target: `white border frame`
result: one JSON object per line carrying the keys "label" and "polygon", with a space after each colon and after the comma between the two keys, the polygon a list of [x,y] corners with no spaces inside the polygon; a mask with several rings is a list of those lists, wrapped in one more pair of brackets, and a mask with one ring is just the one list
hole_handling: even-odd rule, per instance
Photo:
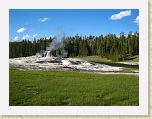
{"label": "white border frame", "polygon": [[[101,0],[87,0],[87,1],[83,3],[82,0],[46,0],[37,1],[25,0],[12,0],[14,1],[8,0],[1,0],[0,3],[0,8],[1,16],[0,23],[2,27],[0,27],[1,33],[1,41],[4,42],[0,44],[1,51],[5,49],[5,52],[3,53],[3,57],[0,58],[1,67],[0,90],[0,115],[148,115],[148,0]],[[139,100],[139,106],[9,106],[9,70],[8,72],[9,66],[9,43],[8,45],[9,39],[9,9],[139,9],[139,18],[140,16],[139,29],[140,36],[139,51],[140,55],[139,56],[139,88],[140,86],[139,93],[140,91]]]}

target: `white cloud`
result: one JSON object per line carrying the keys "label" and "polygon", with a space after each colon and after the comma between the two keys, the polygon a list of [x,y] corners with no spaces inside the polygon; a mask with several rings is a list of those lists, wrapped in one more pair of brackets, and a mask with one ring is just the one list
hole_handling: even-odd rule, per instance
{"label": "white cloud", "polygon": [[18,36],[17,36],[12,40],[17,41],[18,40]]}
{"label": "white cloud", "polygon": [[48,18],[46,17],[39,19],[39,21],[44,22],[48,20]]}
{"label": "white cloud", "polygon": [[17,32],[18,33],[19,33],[23,32],[27,29],[23,27],[23,28],[18,29]]}
{"label": "white cloud", "polygon": [[138,26],[139,22],[139,17],[138,15],[134,21],[135,24],[136,22]]}
{"label": "white cloud", "polygon": [[39,34],[34,34],[33,37],[35,37]]}
{"label": "white cloud", "polygon": [[125,10],[127,11],[123,11],[117,14],[112,15],[110,18],[110,20],[117,20],[122,19],[122,18],[127,16],[131,16],[131,10]]}
{"label": "white cloud", "polygon": [[28,35],[23,36],[22,40],[23,39],[27,39],[30,38],[30,35],[26,34]]}

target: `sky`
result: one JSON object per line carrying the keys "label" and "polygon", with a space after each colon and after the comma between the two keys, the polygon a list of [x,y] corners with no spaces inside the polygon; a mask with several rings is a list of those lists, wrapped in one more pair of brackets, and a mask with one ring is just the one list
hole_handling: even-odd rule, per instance
{"label": "sky", "polygon": [[112,34],[116,34],[116,36],[120,36],[120,32],[125,32],[123,33],[128,34],[131,30],[134,34],[135,31],[139,32],[139,9],[9,9],[9,40],[12,41],[20,41],[24,39],[27,39],[32,41],[34,38],[38,39],[46,37],[47,38],[56,36],[60,39],[63,35],[66,36],[76,36],[77,33],[80,36],[87,36],[91,35],[94,36],[98,36],[102,35],[104,36],[110,33]]}

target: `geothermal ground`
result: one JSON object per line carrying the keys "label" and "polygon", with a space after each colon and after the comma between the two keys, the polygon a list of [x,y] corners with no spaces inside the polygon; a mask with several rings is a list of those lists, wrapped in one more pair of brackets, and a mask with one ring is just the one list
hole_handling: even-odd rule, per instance
{"label": "geothermal ground", "polygon": [[84,60],[83,60],[76,58],[67,58],[51,57],[40,57],[33,56],[29,57],[13,58],[9,60],[10,66],[11,67],[26,70],[42,70],[59,69],[65,69],[76,70],[93,71],[119,71],[122,70],[118,67],[112,67],[107,65],[95,63],[90,63]]}
{"label": "geothermal ground", "polygon": [[102,64],[89,62],[81,59],[75,58],[65,58],[50,56],[46,55],[45,57],[37,56],[23,57],[17,58],[13,58],[9,59],[9,67],[11,68],[15,68],[21,70],[72,70],[85,71],[97,73],[111,74],[115,73],[116,74],[131,74],[138,75],[138,72],[122,72],[122,67],[109,66],[109,65]]}

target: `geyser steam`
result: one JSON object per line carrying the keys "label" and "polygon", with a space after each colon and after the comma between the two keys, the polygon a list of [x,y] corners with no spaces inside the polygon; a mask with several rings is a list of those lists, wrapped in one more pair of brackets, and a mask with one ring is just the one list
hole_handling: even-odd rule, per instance
{"label": "geyser steam", "polygon": [[[60,55],[63,57],[66,57],[67,55],[67,51],[65,51],[65,44],[64,44],[62,39],[60,40],[59,40],[56,38],[54,38],[49,47],[46,47],[46,51],[59,50],[60,50],[61,54]],[[59,55],[59,54],[58,54],[58,55]]]}
{"label": "geyser steam", "polygon": [[46,47],[46,51],[40,51],[40,53],[36,53],[36,56],[41,57],[48,57],[52,55],[51,52],[57,50],[61,51],[59,52],[61,53],[55,54],[59,57],[66,57],[68,53],[65,49],[65,43],[64,45],[63,41],[65,38],[65,34],[61,28],[59,28],[58,27],[57,32],[54,38],[53,37],[53,41],[51,42],[49,47]]}

